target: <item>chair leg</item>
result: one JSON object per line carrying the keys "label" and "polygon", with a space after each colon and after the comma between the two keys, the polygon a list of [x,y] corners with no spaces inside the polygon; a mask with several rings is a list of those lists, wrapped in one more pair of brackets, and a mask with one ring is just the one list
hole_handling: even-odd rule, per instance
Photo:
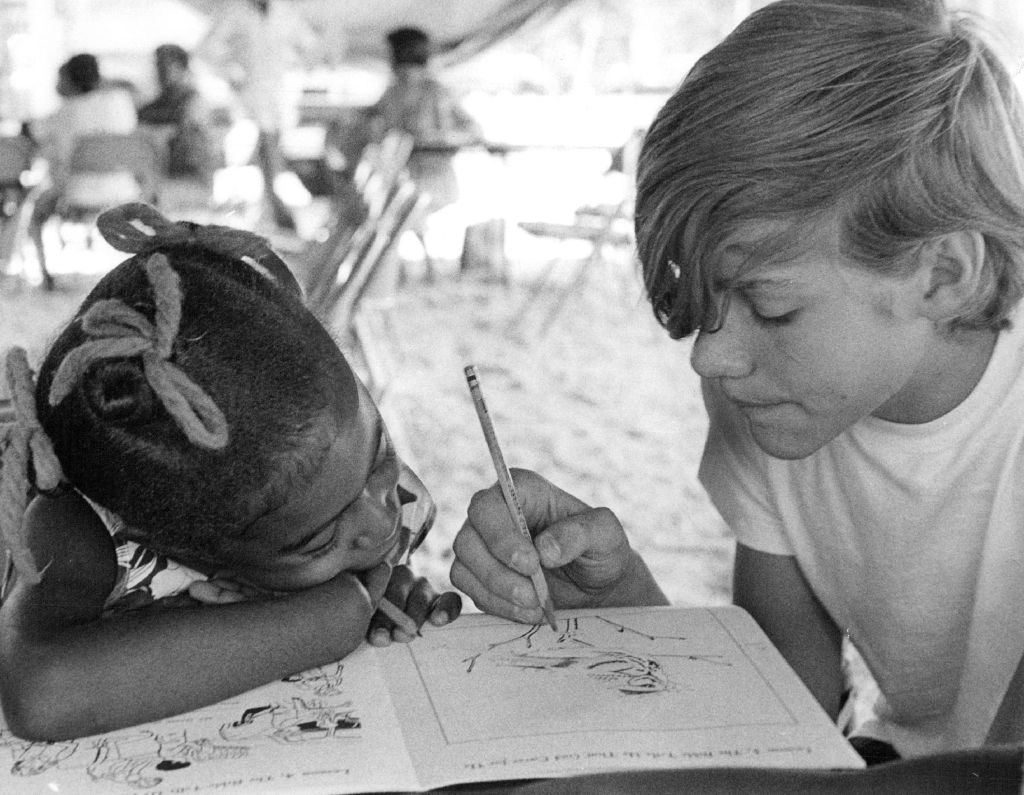
{"label": "chair leg", "polygon": [[423,259],[425,272],[424,281],[429,284],[434,282],[435,278],[435,271],[434,264],[427,245],[423,229],[415,229],[414,233],[419,243],[423,253]]}
{"label": "chair leg", "polygon": [[600,263],[602,250],[600,246],[596,246],[590,256],[579,262],[576,274],[558,293],[549,307],[546,315],[539,328],[538,337],[545,337],[572,293],[578,293],[590,276],[593,269]]}
{"label": "chair leg", "polygon": [[55,287],[54,279],[48,270],[46,262],[46,258],[45,243],[43,239],[43,225],[33,223],[30,227],[30,236],[34,244],[36,251],[38,264],[42,281],[43,290],[52,291]]}
{"label": "chair leg", "polygon": [[522,326],[522,320],[528,316],[532,307],[535,306],[549,284],[557,266],[565,261],[561,256],[556,256],[547,262],[541,274],[528,287],[527,294],[511,317],[505,327],[505,334],[508,335],[513,333]]}

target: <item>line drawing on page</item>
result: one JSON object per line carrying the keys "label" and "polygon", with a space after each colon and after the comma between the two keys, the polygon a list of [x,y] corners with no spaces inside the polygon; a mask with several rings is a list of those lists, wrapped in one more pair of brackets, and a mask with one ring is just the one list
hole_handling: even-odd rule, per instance
{"label": "line drawing on page", "polygon": [[202,728],[175,728],[178,718],[143,727],[65,742],[29,742],[0,727],[0,751],[10,755],[9,772],[17,777],[36,777],[51,772],[75,772],[96,783],[118,785],[127,789],[141,790],[178,785],[182,776],[176,772],[190,770],[197,765],[243,759],[265,743],[292,745],[326,741],[359,739],[363,722],[353,694],[345,689],[343,661],[283,678],[280,683],[291,686],[268,701],[250,705],[239,699],[236,706],[228,706],[221,721]]}
{"label": "line drawing on page", "polygon": [[642,732],[653,726],[674,731],[697,731],[766,724],[791,725],[795,719],[724,625],[701,612],[702,619],[682,626],[678,616],[635,613],[609,618],[599,613],[560,620],[557,633],[546,625],[526,626],[500,622],[448,627],[426,634],[408,647],[442,737],[448,746],[486,740],[588,732]]}

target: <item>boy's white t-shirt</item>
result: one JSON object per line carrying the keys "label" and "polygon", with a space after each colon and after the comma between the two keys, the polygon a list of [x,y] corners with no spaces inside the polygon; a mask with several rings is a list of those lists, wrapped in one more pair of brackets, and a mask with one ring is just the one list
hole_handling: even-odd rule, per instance
{"label": "boy's white t-shirt", "polygon": [[809,457],[793,461],[771,458],[757,447],[742,416],[722,396],[714,384],[704,384],[710,427],[699,479],[741,544],[764,552],[794,556],[817,598],[862,654],[882,693],[866,732],[890,742],[905,756],[982,745],[1024,647],[1024,335],[1018,310],[1015,326],[1001,333],[982,379],[964,402],[944,416],[926,424],[897,424],[868,416]]}

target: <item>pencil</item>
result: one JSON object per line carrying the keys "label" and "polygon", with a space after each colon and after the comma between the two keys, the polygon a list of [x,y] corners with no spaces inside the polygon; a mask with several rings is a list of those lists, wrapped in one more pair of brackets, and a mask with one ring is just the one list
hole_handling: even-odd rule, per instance
{"label": "pencil", "polygon": [[[507,507],[520,533],[533,544],[532,539],[509,469],[506,464],[500,447],[484,400],[475,366],[467,365],[464,371],[477,415],[493,462],[496,470],[500,487]],[[532,576],[531,580],[546,620],[553,630],[557,631],[553,605],[542,569],[538,569]]]}
{"label": "pencil", "polygon": [[421,636],[417,623],[386,598],[382,598],[378,605],[378,610],[383,613],[408,635],[413,636]]}
{"label": "pencil", "polygon": [[5,550],[5,561],[2,574],[2,579],[0,579],[0,604],[5,599],[7,590],[13,574],[13,555],[11,549]]}

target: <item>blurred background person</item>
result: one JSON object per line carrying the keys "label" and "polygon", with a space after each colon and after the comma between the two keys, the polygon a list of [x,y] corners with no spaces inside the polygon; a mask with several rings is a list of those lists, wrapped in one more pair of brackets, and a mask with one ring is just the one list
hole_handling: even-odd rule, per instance
{"label": "blurred background person", "polygon": [[165,142],[164,160],[167,177],[200,182],[205,186],[209,186],[218,161],[210,108],[195,85],[195,79],[190,67],[189,54],[180,45],[169,43],[158,46],[153,54],[160,92],[153,100],[138,110],[138,121],[156,130],[159,140]]}
{"label": "blurred background person", "polygon": [[386,34],[392,73],[390,82],[381,97],[371,109],[369,115],[374,137],[380,138],[390,129],[399,129],[411,135],[414,148],[409,164],[410,173],[420,187],[431,196],[431,212],[457,201],[458,191],[452,158],[459,148],[480,143],[483,137],[480,127],[447,86],[438,79],[431,69],[431,40],[423,30],[413,27],[401,27]]}
{"label": "blurred background person", "polygon": [[37,194],[29,223],[29,234],[35,246],[45,289],[54,289],[53,279],[47,268],[42,229],[47,220],[55,214],[68,181],[70,157],[76,143],[81,136],[97,133],[131,133],[137,128],[137,114],[131,95],[119,87],[103,85],[97,59],[91,53],[80,53],[71,57],[59,67],[56,89],[63,102],[51,115],[30,125],[31,136],[38,143],[40,156],[48,166],[48,186]]}
{"label": "blurred background person", "polygon": [[256,156],[264,180],[264,196],[276,227],[295,232],[296,224],[292,212],[275,189],[275,180],[286,168],[280,144],[281,132],[297,124],[298,92],[288,79],[288,72],[295,67],[308,63],[319,49],[317,38],[307,24],[285,4],[266,0],[239,0],[219,5],[209,32],[193,53],[218,68],[234,89],[244,110],[259,127]]}

